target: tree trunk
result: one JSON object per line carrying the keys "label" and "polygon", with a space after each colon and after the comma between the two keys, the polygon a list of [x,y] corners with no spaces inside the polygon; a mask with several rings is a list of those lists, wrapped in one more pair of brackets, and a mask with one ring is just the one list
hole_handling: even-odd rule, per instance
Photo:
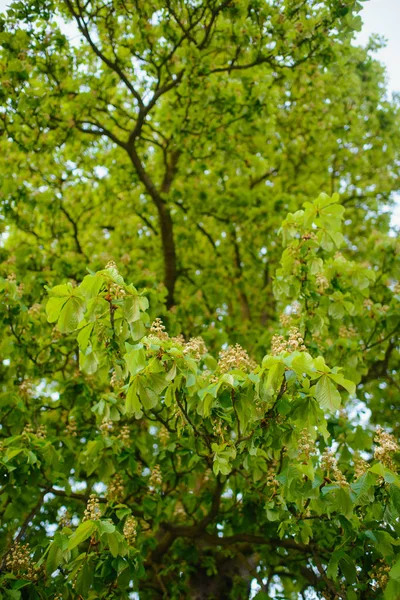
{"label": "tree trunk", "polygon": [[[252,575],[248,566],[236,556],[232,558],[222,557],[217,563],[217,573],[212,575],[208,575],[205,567],[195,567],[194,571],[189,584],[190,589],[188,597],[191,600],[244,600],[250,597]],[[234,586],[237,591],[233,594]]]}
{"label": "tree trunk", "polygon": [[[161,233],[163,257],[164,261],[164,283],[167,289],[167,308],[171,308],[174,304],[174,292],[177,275],[176,256],[175,244],[173,234],[173,224],[170,212],[166,203],[162,196],[162,193],[167,193],[172,182],[174,171],[176,167],[176,162],[171,166],[162,185],[160,193],[145,169],[140,159],[136,149],[134,141],[126,145],[126,149],[138,175],[146,190],[152,199],[158,211],[159,222]],[[178,161],[178,154],[175,160]]]}
{"label": "tree trunk", "polygon": [[[253,574],[256,568],[256,557],[253,553],[245,558],[240,552],[233,557],[212,553],[199,556],[198,564],[185,564],[184,570],[191,573],[186,589],[179,596],[171,592],[176,581],[176,575],[164,577],[158,576],[159,565],[152,563],[152,569],[148,564],[148,579],[141,581],[140,598],[144,600],[189,600],[246,600],[250,596]],[[207,555],[214,560],[216,572],[210,573],[210,569],[200,564],[205,562]]]}
{"label": "tree trunk", "polygon": [[166,204],[162,201],[160,205],[157,207],[159,215],[164,263],[164,283],[167,289],[167,300],[166,302],[167,308],[171,308],[174,304],[174,292],[177,275],[176,258],[176,253],[173,232],[173,224],[170,212]]}

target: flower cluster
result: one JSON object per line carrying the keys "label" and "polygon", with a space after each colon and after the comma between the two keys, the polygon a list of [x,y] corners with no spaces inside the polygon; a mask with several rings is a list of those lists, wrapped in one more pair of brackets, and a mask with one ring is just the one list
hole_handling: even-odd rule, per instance
{"label": "flower cluster", "polygon": [[129,545],[133,545],[135,543],[137,535],[137,522],[135,518],[136,517],[130,516],[126,519],[123,529],[123,534]]}
{"label": "flower cluster", "polygon": [[383,558],[379,560],[381,564],[376,567],[371,575],[371,579],[372,579],[376,582],[373,586],[374,590],[381,589],[385,588],[389,580],[389,572],[392,568],[386,564]]}
{"label": "flower cluster", "polygon": [[301,351],[305,351],[306,349],[302,335],[298,329],[298,328],[294,327],[289,330],[288,344],[289,350],[290,351],[294,351],[298,350]]}
{"label": "flower cluster", "polygon": [[23,430],[21,435],[26,439],[29,434],[31,435],[35,435],[37,438],[42,439],[46,439],[47,435],[47,429],[45,425],[41,425],[35,430],[31,424],[26,424]]}
{"label": "flower cluster", "polygon": [[117,473],[110,482],[108,486],[107,495],[107,501],[113,501],[118,502],[122,500],[124,492],[124,488],[122,476]]}
{"label": "flower cluster", "polygon": [[189,340],[185,345],[184,350],[184,354],[191,354],[198,360],[207,353],[207,348],[204,341],[201,337],[194,337]]}
{"label": "flower cluster", "polygon": [[184,507],[181,501],[178,500],[175,505],[173,514],[175,518],[180,519],[184,519],[186,516],[186,512]]}
{"label": "flower cluster", "polygon": [[40,439],[46,439],[47,435],[47,427],[44,425],[40,425],[37,429],[35,435]]}
{"label": "flower cluster", "polygon": [[342,338],[353,338],[357,336],[357,332],[355,328],[353,326],[347,327],[343,325],[339,327],[339,336]]}
{"label": "flower cluster", "polygon": [[317,288],[319,293],[323,294],[325,290],[329,288],[330,284],[328,280],[325,276],[321,274],[317,274],[315,278],[316,280]]}
{"label": "flower cluster", "polygon": [[356,480],[366,473],[369,468],[369,463],[362,458],[359,454],[360,453],[355,453],[354,458],[354,477]]}
{"label": "flower cluster", "polygon": [[94,494],[91,494],[87,503],[87,504],[82,521],[95,520],[99,520],[101,515],[98,497]]}
{"label": "flower cluster", "polygon": [[284,337],[280,335],[275,334],[272,338],[271,343],[271,353],[274,355],[278,355],[282,353],[287,351],[287,343]]}
{"label": "flower cluster", "polygon": [[311,455],[315,453],[315,446],[314,441],[307,428],[303,428],[301,432],[300,431],[300,436],[298,440],[298,446],[299,454],[303,454],[308,461]]}
{"label": "flower cluster", "polygon": [[8,554],[6,558],[6,568],[13,573],[18,574],[23,573],[27,579],[32,579],[35,574],[31,559],[30,552],[30,548],[28,543],[23,545],[17,542],[13,546]]}
{"label": "flower cluster", "polygon": [[395,462],[393,460],[392,455],[400,450],[399,446],[396,441],[393,435],[389,434],[380,427],[378,427],[376,433],[376,437],[374,438],[374,442],[379,445],[375,449],[374,454],[374,458],[382,463],[386,467],[394,471],[396,468]]}
{"label": "flower cluster", "polygon": [[166,446],[169,440],[169,431],[163,426],[162,426],[159,431],[159,439],[162,445],[165,446]]}
{"label": "flower cluster", "polygon": [[24,437],[26,437],[30,434],[34,434],[34,429],[31,424],[26,424],[24,427],[24,428],[21,435]]}
{"label": "flower cluster", "polygon": [[346,479],[344,475],[337,465],[337,461],[332,452],[327,448],[324,452],[321,457],[321,468],[326,471],[329,478],[342,487],[349,487],[349,484]]}
{"label": "flower cluster", "polygon": [[71,525],[71,516],[67,509],[61,516],[59,520],[59,525],[61,529],[65,527],[70,527]]}
{"label": "flower cluster", "polygon": [[103,436],[104,435],[105,436],[109,434],[113,429],[113,422],[110,420],[104,419],[99,428]]}
{"label": "flower cluster", "polygon": [[110,386],[113,388],[117,387],[119,383],[119,380],[116,371],[114,370],[111,377],[110,382]]}
{"label": "flower cluster", "polygon": [[65,428],[66,434],[71,437],[76,437],[77,435],[77,426],[75,418],[71,418],[68,422]]}
{"label": "flower cluster", "polygon": [[292,327],[289,331],[287,341],[282,335],[273,335],[271,342],[271,353],[274,355],[278,355],[284,352],[305,351],[306,347],[304,344],[304,340],[300,332],[297,327]]}
{"label": "flower cluster", "polygon": [[292,314],[282,313],[279,318],[280,322],[283,327],[288,327],[292,324],[293,318]]}
{"label": "flower cluster", "polygon": [[105,266],[105,269],[113,269],[118,270],[117,266],[114,260],[109,260]]}
{"label": "flower cluster", "polygon": [[149,486],[152,488],[160,487],[162,484],[162,475],[160,465],[156,464],[152,470],[149,480]]}
{"label": "flower cluster", "polygon": [[254,369],[256,365],[253,360],[249,357],[248,353],[237,343],[235,346],[221,352],[218,364],[219,369],[221,373],[226,373],[233,369],[240,369],[244,371],[250,371]]}
{"label": "flower cluster", "polygon": [[121,286],[116,283],[112,283],[109,287],[109,293],[112,297],[117,299],[122,298],[127,295],[125,291]]}
{"label": "flower cluster", "polygon": [[28,310],[28,314],[31,316],[35,317],[39,315],[41,311],[41,305],[37,303],[34,303]]}
{"label": "flower cluster", "polygon": [[151,335],[161,340],[167,340],[169,336],[165,329],[165,327],[161,319],[157,317],[153,322],[151,325],[150,330]]}
{"label": "flower cluster", "polygon": [[221,420],[218,420],[213,423],[212,427],[214,435],[222,438],[224,442],[226,437],[227,432],[228,434],[229,428],[228,424]]}
{"label": "flower cluster", "polygon": [[129,426],[126,425],[122,426],[122,427],[118,436],[118,438],[124,445],[128,445],[130,441],[130,430]]}
{"label": "flower cluster", "polygon": [[30,397],[33,393],[32,386],[31,382],[29,380],[25,380],[20,383],[20,384],[18,388],[20,394],[22,398],[26,399]]}
{"label": "flower cluster", "polygon": [[363,302],[363,307],[367,309],[368,310],[370,310],[374,304],[372,300],[368,298],[365,298]]}
{"label": "flower cluster", "polygon": [[268,470],[267,477],[266,481],[267,487],[271,488],[271,491],[275,494],[279,486],[279,482],[276,478],[276,472],[277,466],[275,461],[269,466]]}

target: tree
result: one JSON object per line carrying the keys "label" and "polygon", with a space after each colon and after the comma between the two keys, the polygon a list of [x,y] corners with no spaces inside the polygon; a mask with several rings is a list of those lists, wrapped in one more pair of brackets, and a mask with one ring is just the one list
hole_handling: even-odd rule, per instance
{"label": "tree", "polygon": [[[14,598],[127,598],[133,590],[143,598],[247,598],[256,580],[260,600],[278,593],[285,598],[396,598],[400,597],[398,435],[399,244],[390,229],[388,209],[398,188],[398,105],[385,99],[382,68],[371,56],[377,40],[364,50],[351,45],[352,30],[359,27],[358,2],[90,2],[14,2],[1,25],[3,83],[2,210],[6,238],[2,252],[1,431],[1,594]],[[71,45],[63,32],[67,21],[73,21],[79,38]]]}

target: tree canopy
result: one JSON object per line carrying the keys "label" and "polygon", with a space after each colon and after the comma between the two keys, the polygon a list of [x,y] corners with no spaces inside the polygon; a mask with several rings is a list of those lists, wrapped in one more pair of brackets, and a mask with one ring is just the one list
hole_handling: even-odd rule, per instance
{"label": "tree canopy", "polygon": [[31,599],[193,598],[374,599],[400,599],[399,353],[400,245],[389,219],[399,184],[400,117],[398,99],[386,96],[384,70],[372,55],[382,42],[373,38],[365,49],[354,45],[354,32],[361,27],[360,2],[353,0],[15,0],[0,20],[0,148],[0,187],[2,242],[0,249],[1,340],[0,345],[0,598]]}

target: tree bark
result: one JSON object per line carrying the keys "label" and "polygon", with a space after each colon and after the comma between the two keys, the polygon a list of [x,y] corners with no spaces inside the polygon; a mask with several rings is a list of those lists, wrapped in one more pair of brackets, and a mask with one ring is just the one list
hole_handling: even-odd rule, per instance
{"label": "tree bark", "polygon": [[[167,308],[171,308],[174,304],[174,293],[177,276],[177,266],[176,251],[173,230],[173,223],[171,215],[167,205],[164,199],[147,173],[139,157],[134,143],[130,143],[125,147],[141,182],[152,199],[157,209],[161,234],[162,247],[164,264],[164,281],[167,291],[167,298],[166,302]],[[170,174],[167,185],[162,185],[162,193],[168,193],[172,180],[172,174]],[[177,166],[174,164],[173,169]]]}
{"label": "tree bark", "polygon": [[[188,597],[192,600],[244,600],[250,596],[252,575],[248,566],[237,556],[232,558],[226,557],[222,557],[217,562],[217,573],[212,575],[207,574],[206,568],[198,566],[194,567],[194,572],[189,582],[189,587],[190,591]],[[234,596],[232,596],[232,591],[235,584],[238,590]]]}

